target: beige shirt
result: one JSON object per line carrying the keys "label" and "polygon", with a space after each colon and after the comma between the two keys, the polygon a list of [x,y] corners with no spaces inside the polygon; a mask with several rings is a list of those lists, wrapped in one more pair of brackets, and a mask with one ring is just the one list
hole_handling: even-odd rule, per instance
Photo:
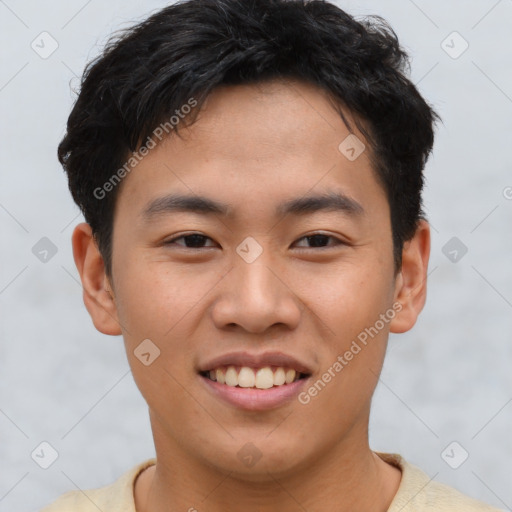
{"label": "beige shirt", "polygon": [[[425,511],[438,512],[496,512],[500,510],[473,499],[448,486],[432,480],[419,468],[406,462],[399,454],[376,453],[385,461],[399,468],[402,473],[400,486],[387,512],[421,512]],[[136,512],[134,501],[134,484],[138,475],[148,467],[156,463],[156,459],[152,458],[138,465],[126,472],[112,484],[96,489],[81,491],[71,491],[63,495],[52,504],[41,510],[41,512],[99,512]]]}

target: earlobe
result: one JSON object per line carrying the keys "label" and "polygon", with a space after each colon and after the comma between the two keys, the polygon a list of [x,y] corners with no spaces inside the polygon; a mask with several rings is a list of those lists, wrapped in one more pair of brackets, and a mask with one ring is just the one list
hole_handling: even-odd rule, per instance
{"label": "earlobe", "polygon": [[118,335],[122,334],[118,318],[115,298],[108,277],[105,272],[104,262],[93,235],[90,225],[86,223],[81,223],[75,227],[72,237],[73,256],[82,282],[84,303],[96,328],[102,333],[110,335]]}
{"label": "earlobe", "polygon": [[392,321],[390,325],[390,331],[396,333],[401,333],[410,330],[414,325],[425,303],[426,297],[428,264],[430,253],[430,228],[428,224],[425,220],[420,220],[418,227],[412,239],[404,243],[402,254],[402,263],[401,270],[396,279],[395,290],[395,301],[401,303],[401,309]]}

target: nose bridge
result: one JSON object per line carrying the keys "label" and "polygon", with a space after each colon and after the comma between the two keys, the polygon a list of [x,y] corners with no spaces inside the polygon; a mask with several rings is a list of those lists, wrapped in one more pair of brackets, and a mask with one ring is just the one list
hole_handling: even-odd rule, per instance
{"label": "nose bridge", "polygon": [[265,307],[269,310],[275,298],[275,295],[280,291],[276,289],[276,277],[270,269],[274,261],[268,244],[259,236],[259,243],[255,238],[248,236],[236,248],[236,255],[233,262],[234,265],[235,293],[239,295],[239,299],[258,307]]}
{"label": "nose bridge", "polygon": [[236,290],[240,300],[246,303],[246,306],[269,310],[278,302],[277,298],[282,292],[279,288],[276,277],[270,269],[270,263],[267,258],[261,258],[257,261],[251,263],[239,262],[235,271],[237,278]]}
{"label": "nose bridge", "polygon": [[[249,246],[246,251],[236,255],[233,261],[233,268],[226,277],[224,285],[214,307],[214,320],[219,328],[231,324],[236,324],[251,332],[261,332],[275,324],[285,324],[290,328],[295,328],[300,318],[300,308],[297,299],[289,288],[283,283],[285,277],[279,278],[279,272],[268,250],[263,250],[255,257],[254,247]],[[240,248],[244,249],[243,243]]]}

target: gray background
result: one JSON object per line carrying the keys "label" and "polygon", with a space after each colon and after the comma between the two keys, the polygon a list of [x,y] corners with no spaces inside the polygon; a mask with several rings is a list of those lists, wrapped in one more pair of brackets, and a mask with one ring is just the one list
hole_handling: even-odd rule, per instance
{"label": "gray background", "polygon": [[[512,280],[511,251],[512,199],[511,147],[512,109],[512,0],[446,1],[407,0],[382,2],[369,1],[341,1],[337,4],[355,14],[377,13],[388,19],[412,58],[412,79],[445,121],[438,127],[434,155],[427,165],[426,209],[434,229],[427,306],[413,331],[392,337],[387,360],[375,397],[371,426],[371,444],[375,450],[401,453],[433,478],[509,511],[512,506],[512,347]],[[74,98],[69,86],[76,87],[85,63],[98,53],[108,34],[167,4],[161,1],[0,1],[0,133],[1,149],[0,217],[2,257],[0,271],[0,510],[25,512],[40,508],[67,490],[105,486],[140,461],[155,455],[146,407],[132,379],[121,338],[104,336],[95,330],[82,302],[81,288],[72,257],[70,241],[73,226],[82,219],[67,190],[66,178],[56,159],[56,149]],[[35,463],[30,454],[45,440],[58,450],[59,458],[46,470]],[[33,40],[42,47],[40,32],[48,31],[60,46],[45,60],[30,47]],[[46,262],[40,261],[31,250],[42,237],[49,237],[58,252]],[[454,263],[443,252],[443,247],[454,236],[468,251]],[[464,42],[451,32],[457,31],[470,45],[459,57]],[[470,456],[457,470],[449,467],[461,462],[465,449]],[[446,446],[455,441],[459,444],[443,459]]]}

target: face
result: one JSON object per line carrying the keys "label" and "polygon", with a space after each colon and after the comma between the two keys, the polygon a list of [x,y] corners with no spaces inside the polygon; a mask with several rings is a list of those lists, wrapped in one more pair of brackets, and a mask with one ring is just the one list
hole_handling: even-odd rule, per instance
{"label": "face", "polygon": [[173,456],[256,479],[268,472],[285,474],[310,465],[327,453],[353,453],[366,443],[370,402],[382,366],[389,329],[398,331],[408,308],[399,302],[408,281],[394,271],[390,212],[386,197],[372,169],[367,149],[355,159],[338,147],[350,133],[321,90],[303,83],[272,82],[217,89],[208,99],[196,122],[153,148],[122,183],[115,210],[112,269],[113,316],[120,325],[134,378],[149,407],[157,454],[168,452]]}

